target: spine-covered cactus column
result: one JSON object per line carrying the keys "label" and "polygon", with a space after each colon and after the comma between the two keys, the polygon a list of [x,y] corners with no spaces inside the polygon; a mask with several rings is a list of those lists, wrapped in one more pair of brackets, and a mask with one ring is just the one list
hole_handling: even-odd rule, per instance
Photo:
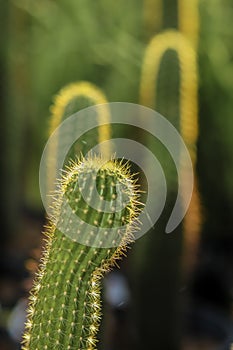
{"label": "spine-covered cactus column", "polygon": [[[61,89],[61,90],[54,99],[54,103],[51,107],[52,119],[51,117],[50,133],[53,132],[58,125],[68,117],[84,108],[97,104],[103,104],[107,103],[107,99],[103,91],[92,83],[85,81],[80,81],[75,83],[70,84]],[[109,120],[109,115],[106,109],[106,114],[99,116],[99,121],[107,123],[98,130],[98,143],[103,141],[111,135],[110,127]]]}
{"label": "spine-covered cactus column", "polygon": [[[65,120],[73,114],[78,112],[85,108],[98,104],[106,104],[106,107],[103,109],[104,113],[96,116],[100,124],[104,122],[104,125],[98,127],[98,130],[94,130],[83,136],[72,146],[70,151],[67,156],[65,164],[69,163],[70,159],[74,159],[81,154],[85,155],[96,143],[100,144],[101,142],[111,138],[111,131],[109,122],[110,118],[107,102],[107,98],[102,90],[93,84],[87,81],[80,81],[69,84],[61,89],[54,99],[54,102],[50,109],[51,113],[51,117],[49,131],[50,136],[58,126]],[[58,175],[53,173],[56,166],[59,143],[63,141],[58,137],[56,141],[52,145],[50,150],[52,157],[50,157],[53,164],[49,164],[48,183],[48,188],[50,191],[54,184],[54,179]],[[111,154],[111,150],[107,147],[101,146],[101,154],[107,158],[110,158]],[[77,132],[75,131],[78,126],[74,126],[73,133]]]}
{"label": "spine-covered cactus column", "polygon": [[[181,226],[169,235],[165,235],[165,227],[175,201],[177,193],[177,174],[171,158],[165,148],[148,137],[146,142],[161,163],[166,177],[168,189],[166,206],[160,221],[147,237],[143,238],[145,248],[143,264],[139,265],[140,275],[139,297],[140,319],[144,322],[139,321],[142,332],[142,341],[141,346],[159,348],[176,349],[180,347],[179,342],[180,326],[179,317],[179,290],[181,282],[181,258],[183,248],[187,248],[187,242],[193,233],[193,241],[196,241],[196,224],[194,219],[199,218],[195,214],[191,221],[186,219],[184,225],[184,234]],[[174,125],[183,137],[195,162],[196,151],[197,125],[197,75],[195,51],[186,37],[176,29],[169,29],[153,37],[146,50],[143,64],[140,91],[140,103],[158,111]],[[152,323],[144,321],[147,317],[146,312],[148,308],[152,314],[158,315]],[[187,178],[185,169],[181,168],[183,186]],[[140,307],[142,300],[149,300],[153,298],[154,303],[146,305],[147,301]],[[153,278],[149,275],[153,268]]]}
{"label": "spine-covered cactus column", "polygon": [[[141,101],[142,103],[155,109],[169,119],[178,130],[183,137],[188,148],[193,162],[194,170],[196,165],[196,144],[198,133],[198,98],[197,94],[198,88],[196,55],[194,50],[188,39],[182,33],[172,30],[161,33],[153,38],[147,49],[144,62],[141,85]],[[186,266],[192,264],[192,260],[197,248],[200,225],[200,209],[198,189],[196,179],[190,207],[184,221],[184,244],[185,260]],[[185,170],[183,168],[183,182],[186,182]],[[178,79],[173,80],[178,71]],[[176,58],[171,56],[175,54]],[[167,66],[162,64],[166,64],[167,59]]]}
{"label": "spine-covered cactus column", "polygon": [[[198,79],[196,50],[198,45],[199,23],[199,0],[177,0],[177,26],[179,30],[170,29],[162,32],[151,39],[146,51],[143,66],[140,94],[140,99],[141,103],[155,109],[171,121],[181,134],[189,150],[193,162],[194,172],[196,167],[196,148],[198,133]],[[192,268],[199,241],[199,237],[202,218],[201,219],[200,198],[197,177],[195,177],[194,189],[190,207],[184,221],[184,268]],[[185,173],[184,174],[183,179],[185,182]],[[154,0],[154,4],[159,1]],[[168,174],[171,180],[171,175]]]}
{"label": "spine-covered cactus column", "polygon": [[[54,205],[56,206],[57,225],[50,223],[46,229],[47,242],[41,265],[32,291],[24,341],[23,350],[66,349],[74,350],[83,349],[88,350],[96,348],[96,336],[100,320],[100,279],[126,251],[127,246],[133,239],[133,231],[135,227],[135,219],[138,211],[137,206],[138,194],[137,187],[129,172],[127,167],[116,161],[110,161],[103,165],[97,158],[83,159],[77,163],[73,163],[62,180],[58,200]],[[67,205],[72,208],[72,213],[80,219],[80,224],[76,225],[67,213]],[[86,203],[82,195],[83,191],[87,193],[91,207]],[[104,211],[107,202],[112,212]],[[97,201],[94,189],[96,185],[99,196]],[[121,205],[123,209],[117,210],[116,202]],[[86,244],[79,244],[84,240]]]}
{"label": "spine-covered cactus column", "polygon": [[[180,259],[182,250],[182,230],[180,226],[173,232],[168,235],[165,234],[165,228],[177,195],[177,174],[172,160],[167,150],[158,143],[147,136],[147,144],[162,165],[167,184],[167,199],[165,208],[159,222],[144,239],[144,253],[145,257],[142,263],[139,267],[140,273],[143,279],[143,284],[139,286],[140,292],[139,308],[139,324],[142,331],[142,340],[141,347],[145,339],[145,348],[151,348],[154,343],[154,348],[160,348],[177,350],[179,347],[179,322],[178,318],[179,300],[178,295],[180,280],[180,267],[181,263]],[[145,53],[142,69],[140,92],[140,103],[154,109],[166,118],[179,130],[180,126],[181,105],[180,104],[180,93],[184,83],[181,76],[180,61],[179,53],[176,47],[169,45],[171,40],[179,46],[181,35],[174,30],[170,30],[153,37],[148,46]],[[144,322],[140,321],[146,319],[146,309],[156,315],[153,321],[153,325],[149,322]],[[154,302],[150,307],[146,300],[141,308],[142,299],[150,300],[153,298]],[[150,276],[151,269],[153,269],[153,276]],[[142,281],[140,276],[137,281]]]}

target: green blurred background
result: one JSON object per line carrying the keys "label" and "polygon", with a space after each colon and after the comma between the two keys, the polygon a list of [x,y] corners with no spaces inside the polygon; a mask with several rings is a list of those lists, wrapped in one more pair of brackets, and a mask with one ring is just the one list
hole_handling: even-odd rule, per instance
{"label": "green blurred background", "polygon": [[[108,100],[138,103],[143,59],[147,45],[153,36],[170,28],[179,29],[178,10],[179,0],[120,0],[116,2],[109,0],[42,0],[38,2],[30,0],[0,0],[0,16],[1,34],[0,51],[1,165],[0,191],[1,195],[0,300],[0,346],[2,350],[19,348],[20,335],[15,331],[15,311],[19,303],[26,300],[31,281],[31,274],[35,269],[40,254],[41,240],[41,231],[44,221],[44,211],[40,197],[38,179],[39,161],[47,138],[50,115],[49,108],[56,93],[67,84],[84,80],[93,83],[103,90]],[[123,308],[105,303],[104,320],[101,331],[99,348],[107,350],[145,348],[170,350],[179,349],[230,349],[230,344],[233,339],[232,313],[233,281],[233,119],[233,4],[231,0],[202,0],[199,5],[195,0],[182,0],[198,5],[199,25],[197,53],[199,78],[199,136],[197,142],[197,173],[201,203],[202,223],[200,234],[196,239],[198,249],[194,251],[192,262],[185,260],[182,226],[172,239],[163,234],[163,225],[168,212],[156,227],[158,234],[153,241],[151,233],[137,241],[128,258],[122,264],[121,272],[130,294],[129,302]],[[168,83],[164,87],[166,101],[166,88],[178,72],[166,70]],[[190,11],[187,21],[191,23],[193,19]],[[166,103],[162,114],[166,117]],[[23,324],[23,313],[19,322]]]}

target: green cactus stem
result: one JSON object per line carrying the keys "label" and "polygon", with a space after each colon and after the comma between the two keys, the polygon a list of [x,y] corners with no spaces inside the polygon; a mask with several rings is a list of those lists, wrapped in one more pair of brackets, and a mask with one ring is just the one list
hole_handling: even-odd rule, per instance
{"label": "green cactus stem", "polygon": [[[23,347],[24,350],[81,349],[89,350],[96,349],[96,337],[100,320],[100,281],[104,273],[108,271],[125,252],[128,246],[133,240],[133,233],[137,225],[138,205],[138,187],[129,172],[129,167],[115,160],[109,161],[103,165],[99,158],[84,158],[78,162],[73,162],[62,179],[57,202],[55,203],[57,219],[61,223],[66,221],[67,225],[63,225],[65,233],[61,232],[54,223],[50,223],[46,230],[47,241],[41,265],[31,295]],[[81,219],[81,224],[77,227],[67,215],[67,202],[71,208],[74,215]],[[82,190],[87,192],[92,206],[88,206],[84,200]],[[79,243],[79,235],[85,237],[87,245]],[[103,229],[107,231],[100,242],[99,230]],[[93,190],[95,186],[99,195],[98,202],[95,198]],[[118,210],[116,203],[124,205],[123,209]],[[93,228],[93,232],[87,229],[85,223]],[[105,210],[108,204],[112,212]],[[94,229],[98,232],[93,235]]]}

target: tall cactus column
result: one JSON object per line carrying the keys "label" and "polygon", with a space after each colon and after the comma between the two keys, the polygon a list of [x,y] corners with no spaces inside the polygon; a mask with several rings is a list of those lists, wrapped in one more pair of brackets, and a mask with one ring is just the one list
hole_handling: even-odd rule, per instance
{"label": "tall cactus column", "polygon": [[[38,276],[32,291],[26,331],[24,337],[24,350],[65,349],[77,350],[82,349],[88,350],[96,348],[96,334],[98,330],[100,319],[100,279],[125,252],[128,245],[133,239],[133,231],[135,227],[135,219],[138,211],[137,207],[138,193],[135,183],[126,167],[114,161],[108,162],[100,167],[100,160],[88,158],[73,164],[68,170],[61,184],[61,189],[56,206],[57,225],[50,223],[46,231],[47,242]],[[79,225],[75,224],[68,212],[68,207],[80,221]],[[92,206],[87,205],[83,196],[83,190],[87,195]],[[95,185],[99,196],[96,200]],[[111,207],[111,211],[105,211],[106,207]],[[118,209],[119,204],[123,209]],[[86,244],[80,244],[83,240]]]}
{"label": "tall cactus column", "polygon": [[[139,290],[139,304],[144,306],[140,307],[139,320],[139,324],[142,331],[141,347],[143,342],[146,348],[151,348],[152,346],[156,349],[179,350],[179,324],[178,320],[179,298],[178,294],[180,279],[180,260],[182,248],[182,230],[180,226],[173,232],[168,235],[165,234],[165,228],[177,195],[177,173],[171,158],[166,149],[157,142],[147,137],[146,141],[148,146],[158,159],[162,166],[166,178],[167,186],[167,201],[162,216],[156,225],[147,236],[143,237],[144,253],[145,257],[139,267],[139,272],[138,281],[140,281]],[[168,46],[172,37],[176,37],[176,30],[170,30],[153,37],[146,50],[143,64],[140,91],[140,103],[154,109],[160,113],[172,123],[179,131],[180,127],[180,113],[181,109],[180,100],[180,94],[182,81],[179,58],[179,54],[174,47]],[[147,321],[147,310],[149,310],[156,317]],[[143,282],[141,286],[141,279]],[[145,300],[144,304],[141,303]]]}
{"label": "tall cactus column", "polygon": [[[171,121],[178,130],[184,139],[190,153],[195,171],[196,161],[196,145],[198,133],[198,98],[197,93],[198,89],[196,55],[194,50],[188,39],[182,33],[172,30],[168,30],[154,37],[148,47],[146,52],[142,75],[141,88],[141,103],[156,109]],[[192,200],[189,209],[184,221],[184,240],[185,268],[192,265],[194,260],[199,239],[199,233],[201,221],[198,187],[196,178]],[[185,174],[185,169],[183,169],[183,182],[187,181]]]}
{"label": "tall cactus column", "polygon": [[[167,204],[159,224],[148,236],[143,238],[145,247],[143,264],[140,268],[138,279],[139,283],[139,306],[145,300],[144,306],[140,310],[139,322],[142,335],[141,347],[178,350],[180,346],[180,324],[179,291],[181,283],[181,277],[182,255],[185,255],[185,263],[190,266],[196,252],[195,248],[198,242],[199,224],[199,200],[196,186],[193,197],[190,210],[184,221],[183,227],[179,227],[169,236],[164,235],[164,228],[172,206],[176,197],[177,185],[177,176],[172,162],[167,153],[158,143],[152,142],[149,137],[146,141],[148,145],[159,159],[164,169],[168,186]],[[197,72],[195,51],[197,38],[195,18],[197,11],[192,15],[189,9],[194,7],[197,1],[179,0],[175,1],[163,0],[163,7],[161,13],[161,29],[167,29],[153,36],[146,50],[143,64],[140,91],[140,103],[155,109],[170,121],[178,130],[183,137],[189,149],[194,165],[196,160],[196,142],[198,130],[197,117],[198,110],[197,93]],[[148,309],[156,317],[147,322]],[[185,169],[181,169],[183,177],[183,184],[187,179]],[[145,301],[153,300],[152,305]],[[190,23],[187,22],[186,18],[190,18]],[[155,4],[162,2],[155,0]],[[153,269],[153,276],[149,273]]]}

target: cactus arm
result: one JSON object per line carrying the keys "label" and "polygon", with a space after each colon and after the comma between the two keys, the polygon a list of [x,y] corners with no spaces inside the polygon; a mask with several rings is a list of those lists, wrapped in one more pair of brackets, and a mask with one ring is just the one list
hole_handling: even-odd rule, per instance
{"label": "cactus arm", "polygon": [[[96,339],[100,318],[100,280],[104,273],[109,270],[124,253],[128,245],[132,240],[133,222],[137,212],[136,204],[138,196],[136,186],[127,169],[119,163],[111,161],[101,168],[96,179],[96,185],[100,195],[105,201],[100,200],[94,203],[97,209],[87,208],[77,187],[78,178],[95,170],[98,164],[97,160],[83,159],[80,163],[72,165],[67,174],[62,181],[61,192],[56,209],[61,221],[65,215],[64,203],[67,199],[74,213],[92,226],[111,228],[119,231],[122,235],[120,239],[120,246],[112,247],[113,236],[110,234],[104,238],[106,246],[111,248],[96,248],[98,236],[92,238],[92,232],[82,232],[82,225],[75,228],[67,217],[69,225],[63,227],[67,230],[66,235],[58,230],[53,223],[46,229],[47,241],[42,264],[32,292],[24,341],[23,350],[62,349],[95,349]],[[74,230],[74,235],[85,234],[92,246],[86,246],[72,240],[69,236],[69,230]],[[125,200],[125,194],[128,198],[127,205],[121,210],[115,213],[115,196],[122,202]],[[113,213],[104,212],[106,200],[113,205]],[[92,199],[92,187],[89,179],[81,185],[91,190],[89,195]],[[124,187],[123,192],[116,192],[116,186],[120,182]],[[125,229],[123,223],[130,224]]]}

